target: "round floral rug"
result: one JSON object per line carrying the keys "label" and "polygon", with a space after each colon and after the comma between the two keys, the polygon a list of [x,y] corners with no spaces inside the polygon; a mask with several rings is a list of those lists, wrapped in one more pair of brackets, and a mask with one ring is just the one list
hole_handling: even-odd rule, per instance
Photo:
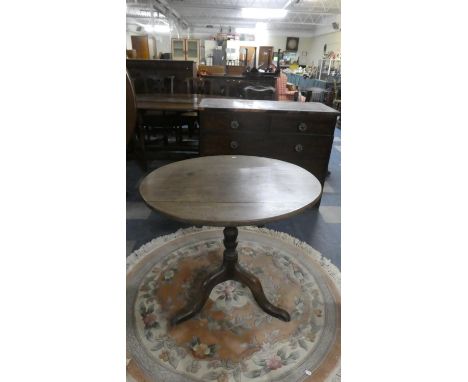
{"label": "round floral rug", "polygon": [[236,281],[227,281],[215,287],[202,311],[193,318],[174,327],[169,326],[169,318],[184,306],[202,278],[218,267],[222,259],[222,228],[205,227],[178,230],[175,234],[158,238],[143,246],[127,258],[127,380],[139,382],[173,382],[192,381],[243,382],[283,381],[340,382],[340,271],[308,245],[286,234],[264,229],[249,227],[239,228],[238,251],[241,264],[260,279],[267,297],[272,303],[285,309],[291,314],[291,322],[283,322],[263,312],[255,302],[249,289]]}

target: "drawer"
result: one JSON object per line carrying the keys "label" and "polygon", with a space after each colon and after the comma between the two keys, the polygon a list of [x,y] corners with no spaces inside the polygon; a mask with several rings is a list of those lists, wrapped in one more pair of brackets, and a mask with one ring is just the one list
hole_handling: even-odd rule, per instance
{"label": "drawer", "polygon": [[266,133],[269,128],[270,117],[267,113],[261,112],[235,112],[237,113],[222,111],[202,111],[200,114],[200,123],[201,129],[208,131],[217,132],[233,131],[237,132],[260,133]]}
{"label": "drawer", "polygon": [[300,134],[333,135],[336,122],[336,116],[332,117],[329,115],[322,116],[318,115],[313,116],[304,114],[290,114],[272,115],[271,124],[271,133]]}
{"label": "drawer", "polygon": [[303,161],[319,159],[328,159],[329,157],[333,141],[333,137],[316,135],[318,136],[308,135],[293,135],[271,134],[266,139],[269,145],[269,153],[278,159],[289,161]]}
{"label": "drawer", "polygon": [[201,155],[232,155],[230,154],[245,155],[262,156],[289,161],[303,161],[321,159],[328,160],[333,140],[333,137],[323,136],[308,136],[304,135],[290,136],[279,134],[250,134],[228,131],[223,134],[218,132],[202,131],[200,138],[200,151]]}
{"label": "drawer", "polygon": [[227,131],[223,133],[219,132],[214,133],[210,131],[201,130],[200,141],[200,155],[241,155],[264,156],[269,152],[269,146],[267,142],[267,135],[265,134],[242,133],[233,131]]}

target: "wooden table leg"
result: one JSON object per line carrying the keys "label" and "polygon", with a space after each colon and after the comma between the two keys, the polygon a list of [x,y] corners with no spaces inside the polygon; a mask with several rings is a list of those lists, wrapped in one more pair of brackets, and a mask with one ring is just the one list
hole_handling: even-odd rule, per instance
{"label": "wooden table leg", "polygon": [[184,321],[189,319],[201,311],[209,296],[213,288],[220,283],[229,280],[234,280],[245,284],[251,291],[256,301],[262,310],[271,315],[286,322],[290,321],[290,316],[288,312],[271,304],[266,297],[260,282],[257,277],[245,270],[238,262],[237,243],[238,229],[235,227],[226,227],[223,232],[224,234],[224,242],[225,249],[223,255],[223,264],[213,273],[206,277],[202,284],[201,288],[193,298],[192,302],[174,316],[171,320],[171,325],[176,325]]}

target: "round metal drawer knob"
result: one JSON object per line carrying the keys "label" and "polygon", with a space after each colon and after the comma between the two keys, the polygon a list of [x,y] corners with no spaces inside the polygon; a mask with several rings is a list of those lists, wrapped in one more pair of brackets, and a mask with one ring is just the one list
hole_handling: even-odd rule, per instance
{"label": "round metal drawer knob", "polygon": [[296,152],[302,152],[303,150],[303,146],[301,144],[297,144],[294,149],[295,149]]}
{"label": "round metal drawer knob", "polygon": [[231,141],[230,144],[231,149],[237,149],[239,145],[237,141]]}
{"label": "round metal drawer knob", "polygon": [[298,130],[301,132],[303,132],[307,130],[307,124],[303,122],[300,122],[298,125]]}
{"label": "round metal drawer knob", "polygon": [[238,129],[239,127],[239,122],[236,120],[232,120],[234,121],[231,121],[230,125],[232,129]]}

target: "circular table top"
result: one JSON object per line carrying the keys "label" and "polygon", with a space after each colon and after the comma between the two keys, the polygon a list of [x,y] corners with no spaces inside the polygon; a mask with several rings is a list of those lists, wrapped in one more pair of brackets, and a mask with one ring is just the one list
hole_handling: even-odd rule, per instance
{"label": "circular table top", "polygon": [[176,220],[198,225],[225,226],[257,225],[295,215],[307,207],[316,203],[320,197],[322,189],[319,180],[308,171],[291,163],[268,158],[249,156],[208,156],[175,162],[157,169],[147,175],[140,185],[140,193],[145,202],[152,208]]}

